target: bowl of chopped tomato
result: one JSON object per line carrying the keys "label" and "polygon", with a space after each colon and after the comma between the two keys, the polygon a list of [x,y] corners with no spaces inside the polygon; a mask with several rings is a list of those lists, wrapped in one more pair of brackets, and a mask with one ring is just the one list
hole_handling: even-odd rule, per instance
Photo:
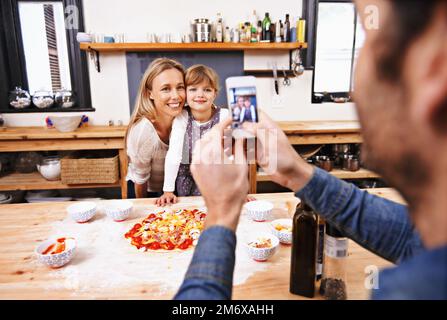
{"label": "bowl of chopped tomato", "polygon": [[279,243],[279,239],[275,235],[268,233],[258,233],[248,237],[245,242],[245,246],[250,257],[257,261],[265,261],[272,257],[276,253]]}
{"label": "bowl of chopped tomato", "polygon": [[67,264],[73,258],[76,248],[76,242],[74,238],[68,238],[62,237],[60,238],[48,239],[40,244],[35,250],[38,260],[42,263],[52,268],[58,268],[63,266]]}

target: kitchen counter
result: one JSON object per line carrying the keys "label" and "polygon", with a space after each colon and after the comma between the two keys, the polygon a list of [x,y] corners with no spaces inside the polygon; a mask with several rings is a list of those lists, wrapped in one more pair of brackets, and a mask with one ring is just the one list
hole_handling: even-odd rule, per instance
{"label": "kitchen counter", "polygon": [[[67,217],[66,208],[71,202],[0,205],[0,299],[171,299],[182,281],[192,255],[192,251],[163,253],[159,252],[140,252],[130,245],[123,236],[125,232],[156,208],[153,199],[133,199],[134,207],[132,215],[128,220],[120,223],[109,220],[100,209],[93,220],[84,224],[77,224]],[[290,246],[281,245],[275,256],[266,262],[256,262],[250,259],[241,245],[242,239],[252,232],[267,230],[270,224],[251,221],[243,211],[237,232],[238,238],[233,296],[234,299],[302,299],[289,293]],[[366,266],[374,265],[380,268],[393,265],[350,241],[348,264],[348,299],[367,299],[368,293],[364,286]],[[70,263],[60,269],[52,269],[38,263],[33,251],[41,242],[50,237],[59,235],[74,236],[78,244],[76,254]],[[275,218],[291,216],[298,201],[292,193],[254,194],[257,199],[267,199],[276,205],[273,213]],[[199,197],[184,197],[173,207],[203,207],[203,199]],[[400,197],[393,189],[370,189],[369,192],[397,201],[402,202]],[[97,201],[100,208],[110,200]],[[315,299],[322,299],[317,294]]]}

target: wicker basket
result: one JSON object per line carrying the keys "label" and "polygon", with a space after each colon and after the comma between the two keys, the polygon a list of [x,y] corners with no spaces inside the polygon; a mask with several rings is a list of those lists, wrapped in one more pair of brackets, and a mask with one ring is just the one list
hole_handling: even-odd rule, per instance
{"label": "wicker basket", "polygon": [[65,158],[61,159],[61,181],[65,184],[87,184],[110,183],[116,183],[119,178],[119,166],[118,155],[111,158],[101,158],[87,159],[85,158],[81,159]]}

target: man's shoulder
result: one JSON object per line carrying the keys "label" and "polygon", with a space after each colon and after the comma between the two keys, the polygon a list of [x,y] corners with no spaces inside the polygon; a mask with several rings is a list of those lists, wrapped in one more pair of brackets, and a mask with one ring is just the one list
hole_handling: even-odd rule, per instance
{"label": "man's shoulder", "polygon": [[414,257],[408,259],[401,263],[399,266],[381,271],[379,275],[378,284],[379,288],[372,291],[372,298],[377,299],[426,299],[443,300],[447,299],[447,246],[433,250],[428,250]]}

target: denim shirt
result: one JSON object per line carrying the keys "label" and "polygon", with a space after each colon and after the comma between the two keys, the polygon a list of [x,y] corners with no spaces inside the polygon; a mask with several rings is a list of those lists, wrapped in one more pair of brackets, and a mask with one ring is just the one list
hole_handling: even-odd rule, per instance
{"label": "denim shirt", "polygon": [[[353,185],[339,179],[316,167],[314,173],[306,186],[296,193],[296,196],[308,204],[327,221],[339,229],[348,237],[372,252],[398,265],[380,272],[378,278],[378,289],[372,289],[372,299],[447,299],[447,246],[431,250],[426,250],[408,215],[407,207],[358,189]],[[233,274],[235,261],[236,238],[234,232],[219,226],[208,228],[202,233],[183,283],[174,298],[179,299],[231,299]]]}

